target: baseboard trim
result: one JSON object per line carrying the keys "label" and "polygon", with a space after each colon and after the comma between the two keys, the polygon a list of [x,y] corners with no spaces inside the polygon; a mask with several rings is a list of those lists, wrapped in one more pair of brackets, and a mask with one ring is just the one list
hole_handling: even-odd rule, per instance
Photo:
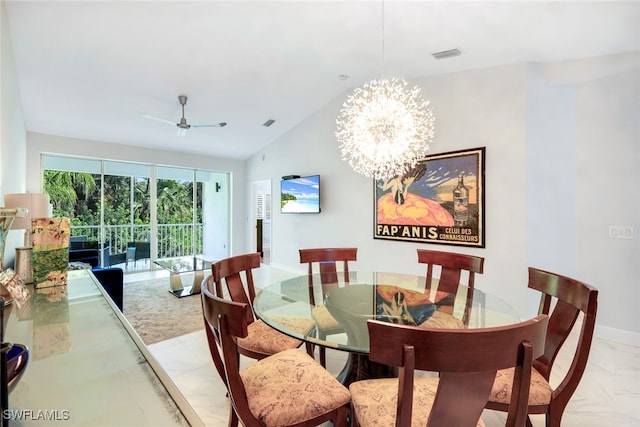
{"label": "baseboard trim", "polygon": [[640,347],[640,333],[633,332],[604,326],[596,325],[594,333],[594,337],[637,347]]}

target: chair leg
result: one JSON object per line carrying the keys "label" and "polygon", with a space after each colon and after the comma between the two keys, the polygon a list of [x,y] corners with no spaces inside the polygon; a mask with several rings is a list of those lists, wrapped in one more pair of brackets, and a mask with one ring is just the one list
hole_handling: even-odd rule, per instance
{"label": "chair leg", "polygon": [[349,424],[348,419],[350,411],[348,406],[342,406],[336,410],[336,415],[334,420],[333,421],[333,426],[336,427],[347,427]]}
{"label": "chair leg", "polygon": [[312,357],[314,357],[314,346],[313,344],[309,342],[305,342],[305,346],[307,354]]}
{"label": "chair leg", "polygon": [[553,412],[553,408],[550,408],[547,413],[545,417],[546,427],[560,427],[561,425],[561,421],[564,409],[564,407],[557,411]]}
{"label": "chair leg", "polygon": [[319,346],[319,357],[321,366],[325,368],[326,370],[326,351],[325,347]]}
{"label": "chair leg", "polygon": [[352,427],[360,427],[360,425],[353,409],[353,404],[351,403],[349,407],[349,415],[348,424]]}
{"label": "chair leg", "polygon": [[237,427],[238,425],[239,420],[231,402],[229,402],[230,408],[229,420],[228,427]]}
{"label": "chair leg", "polygon": [[[323,346],[319,346],[319,359],[321,366],[325,368],[326,370],[326,348]],[[322,331],[318,331],[318,338],[323,341],[327,340],[326,339],[326,335]]]}

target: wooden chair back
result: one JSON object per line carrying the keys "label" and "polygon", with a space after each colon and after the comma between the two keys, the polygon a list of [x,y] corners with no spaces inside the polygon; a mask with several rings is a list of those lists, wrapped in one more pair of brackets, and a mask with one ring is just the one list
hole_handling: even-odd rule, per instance
{"label": "wooden chair back", "polygon": [[357,248],[314,248],[312,249],[299,249],[300,264],[308,264],[308,270],[311,304],[315,305],[315,298],[312,291],[313,285],[314,264],[318,264],[318,269],[323,287],[323,295],[325,292],[325,287],[338,283],[338,270],[337,265],[342,262],[343,281],[349,283],[349,261],[357,261]]}
{"label": "wooden chair back", "polygon": [[[598,290],[591,286],[576,280],[561,275],[530,267],[528,287],[542,292],[539,313],[550,315],[549,327],[544,355],[534,362],[534,367],[548,380],[554,362],[562,346],[571,332],[580,314],[584,315],[574,358],[569,373],[571,377],[570,384],[565,385],[574,389],[584,371],[590,350],[596,319]],[[555,300],[555,305],[551,311],[552,301]]]}
{"label": "wooden chair back", "polygon": [[[556,409],[549,417],[561,417],[564,408],[575,391],[582,377],[588,361],[596,321],[598,289],[569,277],[530,267],[528,287],[541,292],[540,313],[550,315],[546,344],[544,354],[533,362],[533,366],[548,380],[553,366],[560,350],[572,331],[578,318],[582,315],[582,322],[575,351],[569,368],[564,378],[554,390],[551,404]],[[557,418],[557,425],[560,425],[560,418]]]}
{"label": "wooden chair back", "polygon": [[510,427],[523,426],[526,420],[532,360],[543,353],[548,319],[545,314],[518,324],[500,327],[477,329],[434,329],[394,324],[373,320],[368,321],[370,341],[370,360],[399,368],[396,427],[411,427],[414,386],[414,375],[416,370],[440,372],[438,387],[427,426],[476,426],[489,397],[497,370],[512,367],[516,368],[514,378],[512,398],[506,425]]}
{"label": "wooden chair back", "polygon": [[[249,324],[254,320],[252,307],[252,303],[256,295],[253,277],[252,270],[260,267],[260,253],[250,253],[248,254],[238,255],[220,260],[212,264],[212,278],[215,289],[215,295],[222,298],[224,295],[224,291],[228,292],[230,299],[235,302],[247,304],[252,309],[247,312]],[[242,280],[244,275],[246,283]]]}
{"label": "wooden chair back", "polygon": [[468,279],[466,285],[470,288],[474,287],[475,273],[483,274],[484,258],[471,255],[431,250],[417,249],[418,259],[418,263],[427,264],[427,269],[425,289],[430,289],[432,281],[435,266],[440,266],[441,268],[439,279],[438,290],[450,293],[456,293],[459,286],[463,270],[468,272]]}
{"label": "wooden chair back", "polygon": [[[576,389],[584,373],[591,347],[596,318],[598,290],[592,286],[571,278],[554,273],[530,267],[528,287],[541,293],[539,313],[549,315],[549,319],[544,353],[533,361],[533,366],[542,378],[538,381],[546,380],[551,388],[550,401],[532,402],[528,407],[529,414],[545,414],[547,426],[560,427],[564,410]],[[555,386],[549,383],[551,371],[558,354],[572,332],[579,318],[582,319],[575,350],[569,367],[560,382],[554,381]],[[487,405],[488,409],[506,411],[505,404],[498,401],[490,401]],[[532,387],[540,388],[536,383]]]}
{"label": "wooden chair back", "polygon": [[240,361],[235,338],[242,338],[248,335],[248,319],[251,314],[251,307],[246,303],[230,301],[215,295],[213,290],[208,286],[212,283],[208,281],[201,289],[201,295],[206,334],[210,353],[215,366],[227,389],[232,407],[230,413],[229,425],[237,425],[239,415],[245,425],[263,425],[251,414],[246,397],[246,391],[240,375]]}

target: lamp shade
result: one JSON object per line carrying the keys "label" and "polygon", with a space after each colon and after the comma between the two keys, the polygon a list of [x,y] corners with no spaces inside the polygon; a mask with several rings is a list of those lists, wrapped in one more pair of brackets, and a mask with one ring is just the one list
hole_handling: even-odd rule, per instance
{"label": "lamp shade", "polygon": [[25,208],[29,211],[24,216],[15,218],[12,225],[11,229],[20,229],[31,230],[31,219],[33,218],[48,217],[50,209],[49,196],[45,194],[29,193],[16,193],[14,194],[5,194],[4,197],[5,207],[10,208]]}

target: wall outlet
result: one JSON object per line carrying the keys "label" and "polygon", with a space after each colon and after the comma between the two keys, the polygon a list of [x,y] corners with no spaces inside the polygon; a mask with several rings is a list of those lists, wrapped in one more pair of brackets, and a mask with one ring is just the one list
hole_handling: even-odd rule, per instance
{"label": "wall outlet", "polygon": [[609,238],[616,239],[634,239],[633,233],[633,226],[609,226]]}

